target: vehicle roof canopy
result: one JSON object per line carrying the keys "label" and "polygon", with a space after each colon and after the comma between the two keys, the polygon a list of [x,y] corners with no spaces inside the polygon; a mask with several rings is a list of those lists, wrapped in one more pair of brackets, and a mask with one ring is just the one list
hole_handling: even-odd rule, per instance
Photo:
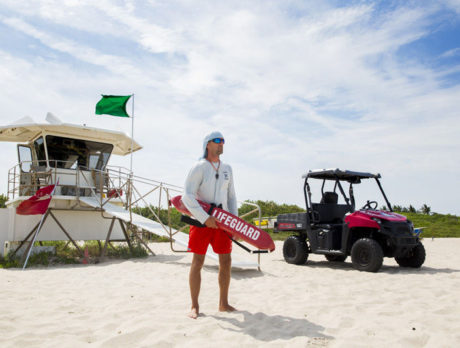
{"label": "vehicle roof canopy", "polygon": [[[47,118],[48,124],[44,123],[42,124],[36,123],[30,118],[18,120],[16,124],[0,127],[0,141],[13,142],[30,142],[40,135],[52,135],[92,141],[111,144],[114,146],[112,153],[118,155],[128,155],[131,151],[131,138],[126,133],[104,129],[94,128],[72,124],[62,123],[53,114],[48,114]],[[143,147],[133,140],[133,153]]]}
{"label": "vehicle roof canopy", "polygon": [[342,170],[338,168],[332,168],[328,169],[321,169],[309,170],[306,174],[302,175],[302,178],[310,178],[328,180],[334,180],[347,181],[353,183],[359,183],[360,179],[379,178],[381,177],[379,173],[375,174],[365,172],[361,172],[346,170]]}

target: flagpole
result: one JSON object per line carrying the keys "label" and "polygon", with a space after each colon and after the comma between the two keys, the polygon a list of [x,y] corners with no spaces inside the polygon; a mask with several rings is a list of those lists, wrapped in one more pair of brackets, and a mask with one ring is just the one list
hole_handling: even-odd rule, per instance
{"label": "flagpole", "polygon": [[132,122],[131,143],[131,152],[130,167],[129,188],[128,186],[129,193],[129,197],[127,197],[128,202],[129,206],[127,208],[129,209],[130,215],[130,222],[132,222],[132,208],[131,210],[132,194],[133,174],[133,167],[132,169],[133,163],[133,152],[134,132],[134,92],[132,95]]}
{"label": "flagpole", "polygon": [[[43,223],[44,219],[47,214],[43,214],[41,218],[40,223],[34,236],[29,249],[28,252],[26,259],[23,266],[23,270],[25,270],[29,258],[33,247],[33,245],[38,235]],[[51,199],[53,195],[59,182],[59,178],[54,188],[50,195]]]}
{"label": "flagpole", "polygon": [[134,94],[132,94],[132,124],[131,141],[131,151],[130,168],[130,174],[132,175],[133,157],[133,150],[134,134],[133,136],[134,128]]}

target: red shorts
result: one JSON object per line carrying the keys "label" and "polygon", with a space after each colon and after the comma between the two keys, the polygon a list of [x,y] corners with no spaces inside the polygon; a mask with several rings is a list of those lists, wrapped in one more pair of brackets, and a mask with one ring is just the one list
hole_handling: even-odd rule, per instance
{"label": "red shorts", "polygon": [[209,245],[210,243],[213,249],[216,254],[226,254],[231,253],[232,249],[232,242],[226,232],[220,229],[214,229],[206,227],[203,228],[194,226],[190,226],[190,230],[188,247],[188,251],[198,254],[206,254]]}

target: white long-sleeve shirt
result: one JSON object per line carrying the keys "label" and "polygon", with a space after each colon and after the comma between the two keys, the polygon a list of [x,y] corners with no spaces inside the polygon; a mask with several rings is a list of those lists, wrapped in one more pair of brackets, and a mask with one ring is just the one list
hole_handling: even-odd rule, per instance
{"label": "white long-sleeve shirt", "polygon": [[221,161],[219,169],[217,173],[220,174],[216,180],[216,171],[208,160],[202,159],[196,163],[187,176],[185,184],[185,191],[182,200],[184,204],[194,217],[203,224],[209,217],[208,213],[203,210],[197,201],[197,199],[210,204],[213,203],[217,205],[222,204],[222,208],[237,216],[238,214],[236,197],[235,193],[232,169],[230,165],[226,164]]}

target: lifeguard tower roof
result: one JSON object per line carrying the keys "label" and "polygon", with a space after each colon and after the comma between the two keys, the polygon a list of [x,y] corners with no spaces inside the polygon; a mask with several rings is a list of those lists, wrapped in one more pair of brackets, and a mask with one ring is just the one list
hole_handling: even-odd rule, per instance
{"label": "lifeguard tower roof", "polygon": [[[113,154],[125,156],[131,152],[131,138],[126,134],[122,132],[64,123],[48,112],[47,119],[48,123],[39,124],[34,122],[30,118],[19,120],[14,124],[0,127],[0,141],[11,142],[30,142],[40,135],[47,134],[58,136],[92,141],[113,144]],[[133,140],[133,152],[140,150],[143,147]]]}

